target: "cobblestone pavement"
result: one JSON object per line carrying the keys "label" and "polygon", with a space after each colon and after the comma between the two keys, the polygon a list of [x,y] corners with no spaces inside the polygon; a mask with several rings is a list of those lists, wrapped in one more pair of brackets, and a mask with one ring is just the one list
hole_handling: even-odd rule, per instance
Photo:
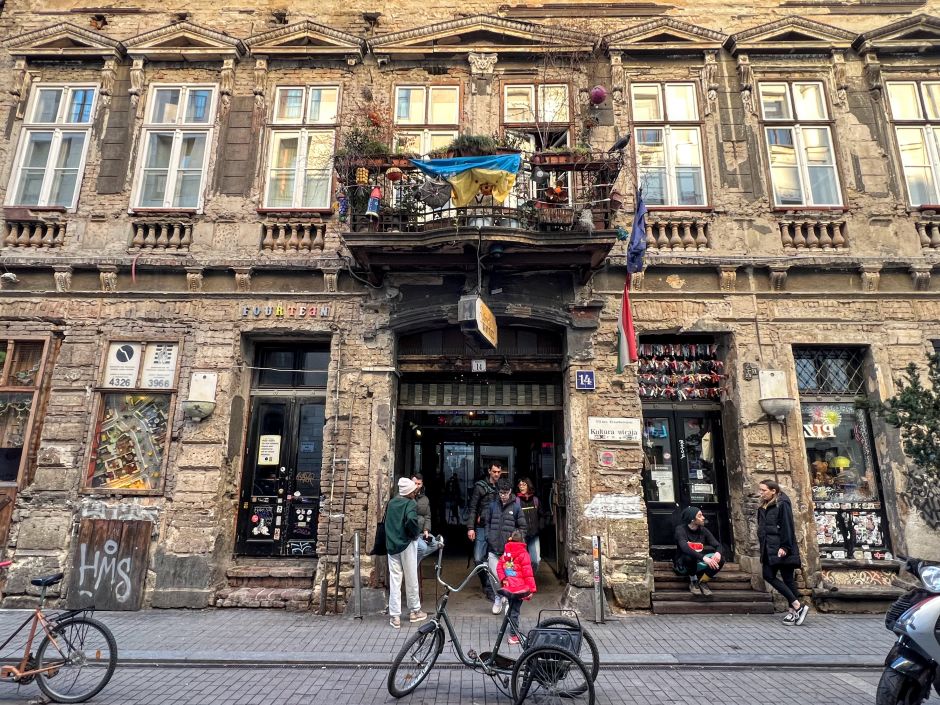
{"label": "cobblestone pavement", "polygon": [[[385,688],[386,670],[378,668],[158,668],[120,667],[108,687],[91,702],[103,705],[252,705],[272,702],[280,705],[401,703],[405,705],[508,705],[510,701],[487,678],[463,668],[437,667],[413,695],[398,701],[389,696]],[[597,705],[703,703],[743,705],[872,705],[879,672],[859,669],[854,671],[716,670],[662,668],[658,669],[602,669],[596,685]],[[38,701],[38,691],[33,684],[21,688],[0,684],[0,705],[27,705]]]}
{"label": "cobblestone pavement", "polygon": [[[268,664],[272,665],[333,664],[388,664],[415,628],[405,620],[400,631],[390,629],[386,620],[374,616],[363,620],[275,610],[227,610],[100,612],[96,616],[114,631],[123,663]],[[808,667],[879,666],[893,641],[880,616],[824,615],[812,613],[802,627],[784,627],[780,615],[679,616],[619,616],[601,626],[584,622],[600,647],[602,662],[609,665],[678,664],[695,666],[772,664]],[[484,651],[491,645],[501,618],[486,614],[453,617],[463,647]],[[8,634],[28,613],[18,610],[0,610],[0,634]],[[523,609],[523,629],[533,626],[538,613]],[[448,648],[441,657],[444,664],[455,660]],[[7,656],[15,643],[3,651]]]}

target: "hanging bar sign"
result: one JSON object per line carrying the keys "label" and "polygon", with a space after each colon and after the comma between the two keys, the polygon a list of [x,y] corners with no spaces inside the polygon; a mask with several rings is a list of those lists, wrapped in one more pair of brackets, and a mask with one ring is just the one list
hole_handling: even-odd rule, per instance
{"label": "hanging bar sign", "polygon": [[469,332],[475,335],[479,341],[493,349],[497,347],[498,330],[495,316],[479,295],[471,294],[460,298],[458,304],[458,319],[464,332]]}

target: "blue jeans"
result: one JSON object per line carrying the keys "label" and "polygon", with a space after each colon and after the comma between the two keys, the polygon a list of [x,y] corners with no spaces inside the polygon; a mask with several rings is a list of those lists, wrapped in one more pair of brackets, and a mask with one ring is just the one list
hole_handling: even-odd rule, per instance
{"label": "blue jeans", "polygon": [[540,537],[536,534],[535,536],[527,537],[526,542],[532,568],[533,574],[537,572],[540,561]]}
{"label": "blue jeans", "polygon": [[[483,563],[487,563],[488,552],[484,526],[476,528],[476,536],[473,547],[473,558],[476,565]],[[485,572],[478,573],[482,588],[488,600],[493,600],[495,597],[495,591],[491,581]]]}
{"label": "blue jeans", "polygon": [[426,541],[422,534],[417,540],[418,563],[430,555],[437,552],[439,548],[439,544],[435,536],[430,536]]}

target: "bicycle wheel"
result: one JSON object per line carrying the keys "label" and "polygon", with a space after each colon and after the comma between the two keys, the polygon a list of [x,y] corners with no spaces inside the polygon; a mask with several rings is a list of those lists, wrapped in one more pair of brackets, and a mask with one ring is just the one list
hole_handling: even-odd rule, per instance
{"label": "bicycle wheel", "polygon": [[524,700],[541,705],[594,705],[595,697],[594,684],[584,663],[574,654],[567,650],[556,647],[536,647],[523,653],[513,669],[511,680],[511,688],[514,705],[520,705]]}
{"label": "bicycle wheel", "polygon": [[443,630],[439,628],[429,632],[417,632],[403,645],[394,660],[386,682],[389,693],[394,697],[401,698],[413,692],[427,676],[430,672],[443,648],[444,642]]}
{"label": "bicycle wheel", "polygon": [[112,677],[117,663],[117,647],[113,635],[102,623],[87,617],[75,617],[54,625],[50,634],[44,637],[36,653],[36,666],[41,672],[36,675],[36,682],[41,691],[51,700],[62,703],[79,703],[90,699],[102,690]]}
{"label": "bicycle wheel", "polygon": [[543,620],[538,626],[543,627],[566,627],[577,630],[581,628],[582,636],[581,645],[578,656],[586,666],[588,666],[592,681],[596,681],[599,670],[599,653],[595,642],[587,630],[582,627],[574,620],[562,617],[554,617]]}

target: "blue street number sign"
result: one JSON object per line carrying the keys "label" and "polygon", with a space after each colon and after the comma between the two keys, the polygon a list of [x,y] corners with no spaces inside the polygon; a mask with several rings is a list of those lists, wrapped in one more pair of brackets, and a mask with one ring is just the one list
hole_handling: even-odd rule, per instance
{"label": "blue street number sign", "polygon": [[595,370],[583,370],[576,372],[576,389],[581,390],[595,390]]}

